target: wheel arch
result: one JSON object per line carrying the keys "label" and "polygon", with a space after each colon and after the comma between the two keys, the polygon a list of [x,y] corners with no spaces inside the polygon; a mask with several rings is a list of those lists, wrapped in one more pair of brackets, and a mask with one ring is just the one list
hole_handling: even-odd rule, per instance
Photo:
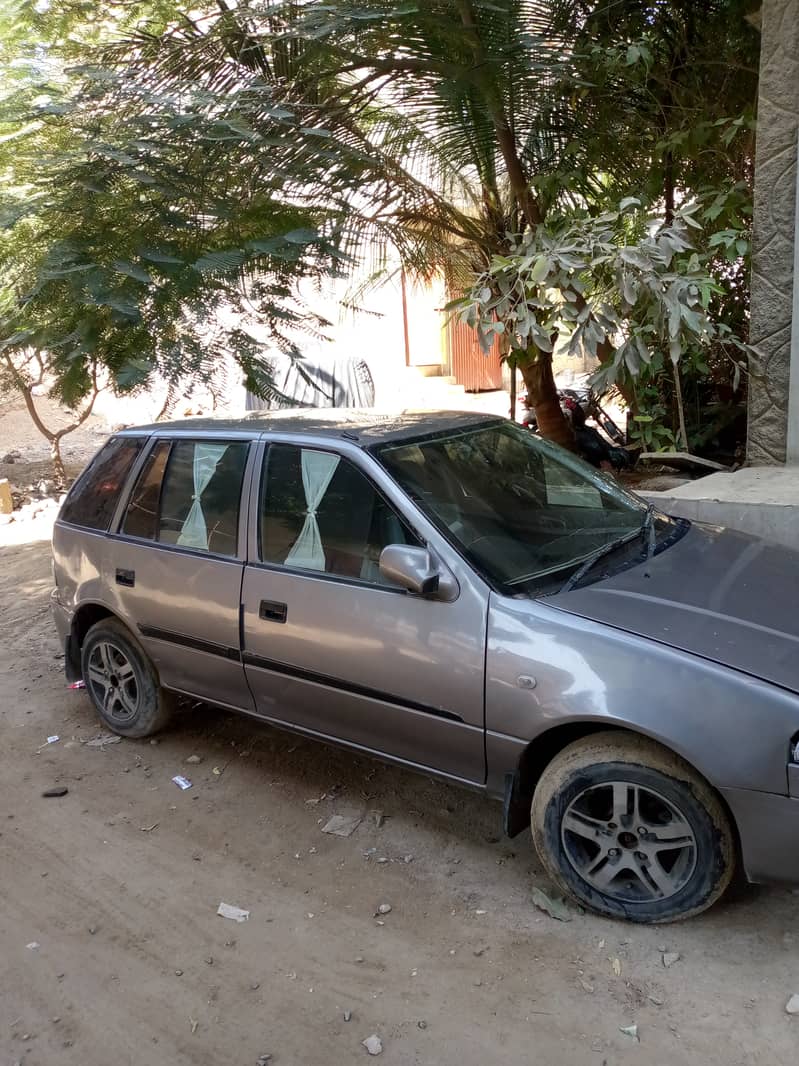
{"label": "wheel arch", "polygon": [[123,620],[106,606],[97,602],[87,602],[81,604],[76,610],[71,621],[70,633],[67,641],[66,658],[67,675],[69,680],[76,680],[82,677],[81,655],[83,643],[90,628],[99,621],[105,618],[112,618],[124,624]]}
{"label": "wheel arch", "polygon": [[690,759],[661,740],[629,725],[594,721],[573,721],[556,726],[540,734],[525,747],[519,759],[515,772],[506,776],[503,812],[503,822],[505,833],[512,838],[530,827],[530,810],[534,793],[543,772],[555,757],[571,743],[597,733],[611,732],[636,736],[658,745],[683,761],[712,789],[724,809],[733,833],[738,861],[742,854],[738,824],[724,794]]}

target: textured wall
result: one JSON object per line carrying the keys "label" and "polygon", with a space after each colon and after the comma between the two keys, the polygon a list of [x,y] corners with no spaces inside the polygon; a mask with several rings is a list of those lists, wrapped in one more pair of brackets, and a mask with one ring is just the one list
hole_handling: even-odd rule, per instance
{"label": "textured wall", "polygon": [[797,126],[799,122],[799,0],[764,0],[756,161],[752,295],[751,342],[757,353],[750,363],[749,422],[748,461],[759,464],[785,461],[792,308],[796,190]]}

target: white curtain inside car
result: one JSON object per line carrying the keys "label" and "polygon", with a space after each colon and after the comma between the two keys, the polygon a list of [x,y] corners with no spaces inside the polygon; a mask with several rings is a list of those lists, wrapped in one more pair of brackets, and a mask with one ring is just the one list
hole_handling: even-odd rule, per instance
{"label": "white curtain inside car", "polygon": [[325,571],[326,559],[322,544],[317,517],[317,510],[322,500],[339,463],[339,457],[328,453],[302,449],[301,454],[301,463],[303,484],[306,502],[306,515],[301,532],[285,560],[286,565],[321,571]]}
{"label": "white curtain inside car", "polygon": [[208,550],[208,536],[205,518],[202,508],[202,495],[214,474],[218,463],[227,449],[227,445],[219,445],[196,443],[193,461],[193,491],[191,507],[177,539],[177,545],[204,550]]}

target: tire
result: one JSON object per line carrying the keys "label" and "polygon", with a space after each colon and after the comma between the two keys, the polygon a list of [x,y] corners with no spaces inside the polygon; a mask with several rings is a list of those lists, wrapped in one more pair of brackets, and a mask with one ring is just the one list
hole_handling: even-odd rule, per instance
{"label": "tire", "polygon": [[720,799],[706,781],[684,761],[656,743],[629,733],[611,731],[594,734],[565,747],[547,766],[536,787],[530,814],[535,848],[549,876],[564,893],[596,914],[643,923],[663,923],[694,916],[713,905],[726,891],[735,871],[735,841],[730,821]]}
{"label": "tire", "polygon": [[113,732],[126,738],[140,738],[152,735],[165,727],[170,719],[174,702],[172,695],[161,688],[154,668],[145,653],[125,626],[116,619],[106,617],[90,628],[83,642],[81,653],[82,676],[88,693],[102,722]]}

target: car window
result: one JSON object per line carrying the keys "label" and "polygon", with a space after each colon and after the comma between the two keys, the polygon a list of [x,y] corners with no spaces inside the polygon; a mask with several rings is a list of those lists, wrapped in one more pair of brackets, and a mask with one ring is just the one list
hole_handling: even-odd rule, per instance
{"label": "car window", "polygon": [[578,458],[510,422],[496,421],[425,436],[421,440],[378,445],[375,454],[394,478],[491,583],[509,592],[535,591],[563,584],[563,571],[575,570],[599,551],[629,542],[641,529],[647,512],[644,504]]}
{"label": "car window", "polygon": [[262,561],[331,574],[384,585],[390,584],[379,572],[379,559],[383,548],[390,544],[420,544],[418,539],[365,475],[346,459],[332,453],[290,445],[272,445],[267,453],[261,496],[260,540]]}
{"label": "car window", "polygon": [[158,512],[162,481],[171,445],[170,441],[158,441],[150,452],[135,484],[123,520],[121,531],[128,535],[153,540],[157,539],[158,521]]}
{"label": "car window", "polygon": [[112,519],[119,497],[128,475],[147,438],[117,437],[108,441],[73,485],[62,507],[59,517],[61,521],[92,529],[106,531]]}
{"label": "car window", "polygon": [[241,489],[248,448],[248,443],[211,441],[178,441],[173,444],[166,464],[157,519],[157,540],[162,543],[229,556],[236,555]]}

